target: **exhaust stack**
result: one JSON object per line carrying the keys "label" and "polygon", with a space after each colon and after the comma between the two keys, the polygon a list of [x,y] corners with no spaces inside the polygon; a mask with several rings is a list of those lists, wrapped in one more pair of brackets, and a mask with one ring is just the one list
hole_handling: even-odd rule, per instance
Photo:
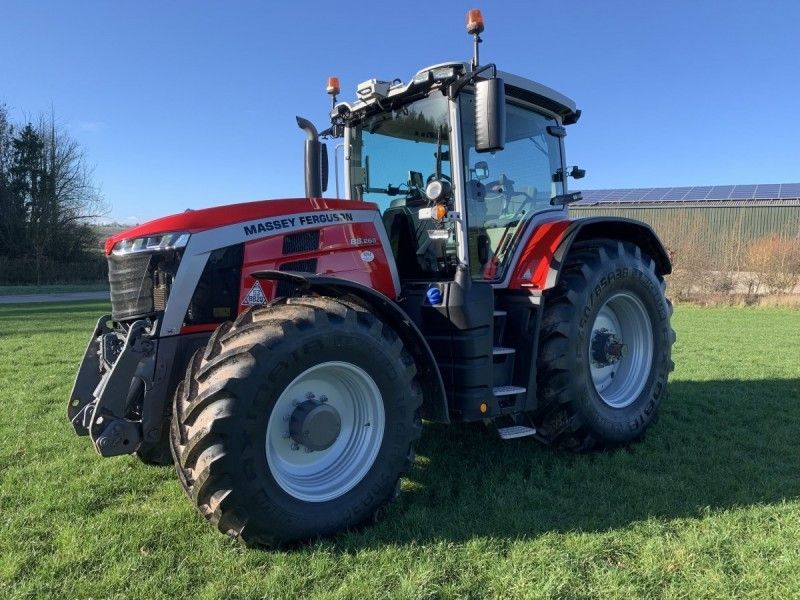
{"label": "exhaust stack", "polygon": [[317,129],[309,120],[296,116],[297,125],[306,132],[307,138],[305,142],[304,162],[305,194],[308,197],[321,197],[323,191],[322,160],[321,158],[323,145],[319,140]]}

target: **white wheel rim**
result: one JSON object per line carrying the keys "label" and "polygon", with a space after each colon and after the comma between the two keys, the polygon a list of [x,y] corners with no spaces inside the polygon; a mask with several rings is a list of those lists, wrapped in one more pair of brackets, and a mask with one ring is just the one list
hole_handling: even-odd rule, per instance
{"label": "white wheel rim", "polygon": [[[654,351],[653,327],[646,308],[640,299],[632,293],[620,292],[608,298],[597,313],[589,340],[589,358],[592,381],[596,391],[605,404],[613,408],[625,408],[636,400],[644,388],[652,367]],[[612,358],[610,363],[596,362],[593,356],[593,344],[599,335],[612,336],[624,345],[624,352],[620,358]]]}
{"label": "white wheel rim", "polygon": [[[324,502],[345,494],[362,480],[373,464],[380,448],[385,428],[385,416],[382,396],[376,383],[367,372],[352,363],[332,361],[313,366],[296,377],[278,398],[268,421],[265,444],[268,467],[273,477],[283,490],[297,499],[310,502]],[[333,444],[323,450],[310,451],[288,435],[290,418],[297,405],[310,398],[310,393],[316,402],[323,397],[326,404],[336,410],[341,420],[341,429]]]}

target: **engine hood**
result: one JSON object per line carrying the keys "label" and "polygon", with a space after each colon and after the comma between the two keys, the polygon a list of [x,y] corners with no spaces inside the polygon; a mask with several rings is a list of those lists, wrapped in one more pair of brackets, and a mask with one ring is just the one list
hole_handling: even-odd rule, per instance
{"label": "engine hood", "polygon": [[316,198],[285,199],[263,200],[219,206],[205,209],[191,210],[153,220],[121,232],[105,240],[105,254],[110,254],[115,244],[122,240],[174,232],[183,232],[194,233],[246,221],[262,218],[276,217],[303,212],[334,210],[377,210],[377,205],[367,202],[348,200]]}

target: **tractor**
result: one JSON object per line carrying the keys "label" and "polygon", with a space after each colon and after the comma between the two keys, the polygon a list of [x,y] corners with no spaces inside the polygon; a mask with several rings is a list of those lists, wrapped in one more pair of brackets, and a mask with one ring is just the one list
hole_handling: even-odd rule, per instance
{"label": "tractor", "polygon": [[[174,464],[182,487],[198,511],[220,531],[250,546],[274,547],[330,535],[370,521],[400,494],[400,478],[412,467],[424,420],[441,423],[484,422],[505,441],[528,437],[557,448],[578,451],[621,446],[640,439],[666,397],[674,335],[664,281],[672,269],[668,255],[652,228],[638,221],[606,217],[570,219],[567,206],[581,197],[568,189],[568,178],[582,178],[584,170],[565,165],[565,131],[582,115],[572,100],[544,85],[478,62],[483,20],[479,11],[468,12],[467,29],[474,39],[470,62],[449,62],[422,69],[408,81],[371,79],[358,86],[353,102],[338,102],[338,79],[327,81],[332,100],[330,126],[320,133],[307,119],[296,119],[304,134],[305,198],[250,202],[183,212],[134,227],[106,240],[112,312],[97,319],[69,398],[68,417],[77,435],[88,435],[101,457],[134,454],[146,463]],[[321,138],[333,141],[337,198],[326,198],[329,167],[328,150]],[[338,149],[342,155],[343,198],[339,198]]]}

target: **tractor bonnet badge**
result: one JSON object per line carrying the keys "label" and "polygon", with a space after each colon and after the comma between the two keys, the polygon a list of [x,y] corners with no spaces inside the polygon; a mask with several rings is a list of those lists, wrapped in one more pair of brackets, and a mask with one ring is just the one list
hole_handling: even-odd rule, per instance
{"label": "tractor bonnet badge", "polygon": [[374,253],[368,250],[364,250],[360,254],[361,259],[365,262],[371,262],[375,259]]}
{"label": "tractor bonnet badge", "polygon": [[251,288],[243,300],[242,304],[246,306],[253,305],[265,304],[267,301],[259,280],[257,280]]}

